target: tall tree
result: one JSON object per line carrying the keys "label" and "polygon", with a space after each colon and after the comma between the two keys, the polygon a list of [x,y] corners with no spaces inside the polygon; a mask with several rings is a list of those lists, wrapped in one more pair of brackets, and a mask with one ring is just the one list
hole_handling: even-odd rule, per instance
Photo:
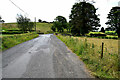
{"label": "tall tree", "polygon": [[34,26],[34,25],[33,21],[32,23],[30,19],[21,15],[17,15],[17,22],[18,28],[24,32],[29,31],[31,31]]}
{"label": "tall tree", "polygon": [[105,32],[104,27],[102,27],[100,32],[106,33]]}
{"label": "tall tree", "polygon": [[70,22],[72,23],[70,23],[72,28],[71,29],[72,33],[80,35],[80,34],[85,35],[83,34],[90,32],[88,31],[98,30],[97,26],[98,27],[100,27],[100,20],[96,14],[96,10],[98,9],[95,9],[94,5],[93,5],[89,3],[83,2],[78,2],[80,3],[76,3],[73,5],[70,17]]}
{"label": "tall tree", "polygon": [[0,16],[0,22],[4,23],[6,21],[2,20],[2,17]]}
{"label": "tall tree", "polygon": [[66,30],[67,28],[67,21],[65,17],[61,16],[57,16],[55,19],[55,21],[54,21],[52,29],[55,30],[55,27],[58,31],[59,32],[63,32],[65,28]]}
{"label": "tall tree", "polygon": [[38,22],[42,22],[42,20],[40,19],[38,19]]}
{"label": "tall tree", "polygon": [[108,29],[115,30],[118,35],[119,39],[120,37],[120,7],[112,7],[112,8],[109,13],[107,19],[108,17],[108,21],[106,23],[108,26],[109,24]]}

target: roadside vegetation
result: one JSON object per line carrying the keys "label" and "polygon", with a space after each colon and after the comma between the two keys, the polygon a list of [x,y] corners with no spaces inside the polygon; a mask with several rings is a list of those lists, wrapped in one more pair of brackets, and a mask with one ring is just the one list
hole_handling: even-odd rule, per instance
{"label": "roadside vegetation", "polygon": [[[118,40],[102,39],[93,38],[83,37],[76,37],[64,36],[58,35],[57,37],[65,43],[68,47],[70,49],[77,55],[79,56],[86,65],[87,67],[91,72],[91,74],[99,78],[118,78],[118,64],[120,64],[120,62],[118,62]],[[101,58],[102,46],[102,42],[104,43],[103,56],[102,60]]]}
{"label": "roadside vegetation", "polygon": [[[26,17],[21,16],[23,15],[18,15],[17,22],[18,23],[3,23],[2,25],[2,29],[0,32],[1,33],[2,31],[3,35],[1,36],[0,37],[0,41],[2,38],[2,44],[1,49],[4,50],[5,50],[18,44],[23,42],[34,38],[38,36],[38,34],[42,34],[55,33],[59,39],[61,40],[75,53],[85,62],[87,67],[91,72],[91,73],[97,77],[102,78],[118,78],[118,73],[120,73],[118,69],[120,63],[118,60],[118,50],[119,52],[118,45],[118,38],[120,38],[120,7],[112,7],[112,8],[107,16],[108,20],[106,23],[108,26],[105,30],[104,27],[101,27],[100,22],[99,16],[100,15],[96,14],[97,9],[94,6],[94,5],[84,0],[84,2],[79,2],[74,4],[72,8],[71,13],[69,17],[70,21],[68,23],[64,16],[57,16],[53,22],[42,21],[41,19],[37,20],[40,21],[36,23],[36,32],[38,33],[32,33],[35,32],[35,26],[34,22],[30,22],[32,21]],[[101,60],[101,55],[102,49],[101,51],[102,45],[101,47],[103,41],[104,45],[103,54],[103,58]],[[64,36],[58,35],[56,34],[61,34],[66,36]],[[1,19],[0,17],[0,21],[5,22]],[[102,28],[100,29],[102,30],[98,31],[100,27]]]}
{"label": "roadside vegetation", "polygon": [[39,36],[37,33],[27,33],[23,34],[18,34],[8,35],[4,35],[0,37],[1,40],[2,38],[2,45],[0,49],[4,50],[3,51],[12,47],[23,42],[30,40]]}

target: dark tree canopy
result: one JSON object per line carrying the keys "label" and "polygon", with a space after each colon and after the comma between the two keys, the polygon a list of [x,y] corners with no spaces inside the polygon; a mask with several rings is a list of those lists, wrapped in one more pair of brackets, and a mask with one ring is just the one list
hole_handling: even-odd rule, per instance
{"label": "dark tree canopy", "polygon": [[66,30],[67,28],[67,21],[65,17],[61,16],[57,16],[55,19],[55,20],[51,29],[54,31],[56,31],[56,28],[58,32],[63,32],[65,28]]}
{"label": "dark tree canopy", "polygon": [[100,32],[104,32],[103,33],[105,32],[104,27],[102,27]]}
{"label": "dark tree canopy", "polygon": [[79,2],[81,3],[75,3],[75,5],[73,5],[71,12],[70,18],[70,22],[72,29],[71,28],[72,33],[80,35],[80,34],[84,35],[84,34],[89,32],[90,31],[98,30],[97,26],[98,27],[100,27],[100,20],[96,14],[95,14],[97,9],[95,9],[95,8],[92,4],[84,2]]}
{"label": "dark tree canopy", "polygon": [[114,30],[115,30],[118,35],[119,39],[120,37],[120,7],[113,7],[110,11],[107,18],[108,18],[108,22],[107,20],[106,24],[109,25],[107,29],[111,30],[109,29]]}
{"label": "dark tree canopy", "polygon": [[40,19],[38,19],[38,22],[42,22],[42,20]]}
{"label": "dark tree canopy", "polygon": [[4,23],[6,21],[2,20],[2,17],[0,16],[0,22]]}

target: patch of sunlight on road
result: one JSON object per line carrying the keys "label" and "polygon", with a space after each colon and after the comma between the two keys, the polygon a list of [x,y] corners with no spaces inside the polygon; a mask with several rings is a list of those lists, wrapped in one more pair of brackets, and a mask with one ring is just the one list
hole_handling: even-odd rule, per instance
{"label": "patch of sunlight on road", "polygon": [[43,34],[45,35],[41,35],[39,36],[45,37],[49,37],[54,34]]}

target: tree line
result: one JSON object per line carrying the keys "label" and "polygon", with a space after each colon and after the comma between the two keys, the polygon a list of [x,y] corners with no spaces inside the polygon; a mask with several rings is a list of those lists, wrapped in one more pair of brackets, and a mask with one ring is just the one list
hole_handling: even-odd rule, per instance
{"label": "tree line", "polygon": [[[96,14],[96,11],[99,10],[95,8],[93,4],[89,3],[84,1],[85,2],[79,2],[74,4],[72,8],[71,13],[69,17],[69,22],[67,22],[66,18],[62,16],[57,16],[53,22],[50,23],[53,23],[53,26],[50,28],[55,32],[64,32],[65,28],[66,29],[68,33],[69,32],[73,34],[74,35],[82,35],[84,36],[85,34],[90,32],[91,31],[98,31],[98,29],[99,29],[101,25],[100,24],[100,19],[97,17],[100,15]],[[108,18],[108,22],[107,20],[106,25],[108,25],[108,28],[107,26],[106,30],[115,31],[118,35],[119,38],[120,36],[120,7],[112,7],[112,8],[109,13],[107,17]],[[35,24],[28,18],[21,15],[17,15],[17,20],[18,28],[24,32],[29,31],[31,32],[34,27]],[[40,19],[38,19],[38,22],[48,23],[50,22],[45,21],[43,21]],[[102,27],[101,30],[101,32],[105,32],[104,27]],[[0,22],[5,22],[1,17],[0,18]]]}
{"label": "tree line", "polygon": [[[72,8],[71,13],[69,17],[70,21],[68,23],[66,19],[66,18],[62,16],[58,16],[56,17],[52,27],[51,28],[54,32],[58,31],[59,32],[64,32],[64,29],[67,29],[67,31],[69,30],[72,34],[77,35],[85,35],[85,34],[90,32],[91,31],[98,31],[98,29],[99,29],[101,25],[100,24],[100,19],[97,17],[100,16],[96,14],[96,11],[99,10],[95,8],[93,4],[85,2],[78,2],[80,3],[75,3]],[[120,7],[112,7],[112,8],[109,13],[107,17],[108,18],[108,22],[107,20],[106,25],[108,25],[108,28],[107,26],[106,30],[117,31],[115,32],[119,35],[117,36],[120,37]],[[104,28],[102,26],[101,31],[104,32],[105,32]]]}

